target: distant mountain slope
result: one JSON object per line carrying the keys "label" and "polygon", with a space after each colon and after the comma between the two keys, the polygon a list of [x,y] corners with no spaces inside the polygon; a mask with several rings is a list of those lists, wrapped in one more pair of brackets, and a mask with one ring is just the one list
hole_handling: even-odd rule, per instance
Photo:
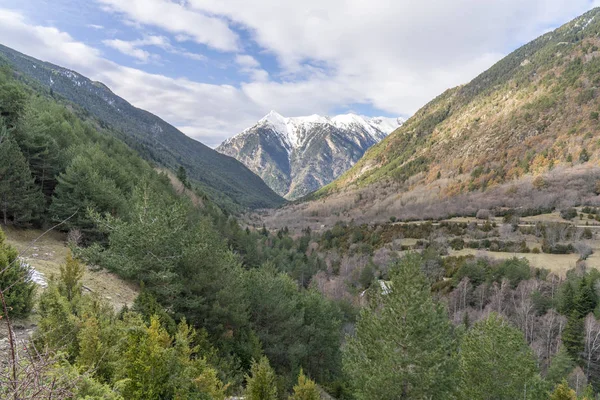
{"label": "distant mountain slope", "polygon": [[336,215],[345,218],[360,218],[365,221],[430,217],[459,214],[474,215],[478,208],[517,207],[536,209],[543,207],[565,207],[572,203],[600,203],[600,139],[600,9],[594,9],[557,29],[542,36],[516,50],[467,84],[448,90],[423,107],[401,127],[366,152],[363,158],[339,178],[313,195],[318,201],[287,209],[297,220],[302,215],[318,215],[321,224],[324,216]]}
{"label": "distant mountain slope", "polygon": [[475,190],[529,173],[540,173],[552,166],[577,162],[583,148],[590,153],[590,161],[598,157],[595,135],[600,127],[597,116],[600,106],[600,13],[600,9],[595,9],[552,32],[546,34],[516,50],[467,84],[447,91],[422,108],[400,129],[366,153],[364,158],[331,187],[342,187],[355,182],[366,184],[383,179],[403,181],[418,173],[425,172],[424,180],[431,180],[440,170],[443,177],[457,177],[462,171],[468,174],[477,169],[473,176],[462,180],[459,190]]}
{"label": "distant mountain slope", "polygon": [[260,176],[277,193],[289,199],[298,198],[316,190],[330,182],[351,167],[364,153],[368,148],[380,141],[388,134],[403,123],[404,119],[386,118],[382,117],[370,118],[352,114],[340,115],[331,118],[315,115],[304,117],[286,118],[272,111],[253,126],[222,143],[216,150],[220,152],[236,158]]}
{"label": "distant mountain slope", "polygon": [[255,208],[277,206],[285,201],[270,189],[264,182],[241,163],[234,159],[223,155],[188,137],[171,125],[149,112],[136,108],[126,101],[113,93],[103,84],[91,80],[73,71],[35,59],[4,46],[0,45],[0,57],[4,59],[26,79],[31,79],[49,90],[84,108],[91,114],[108,125],[124,134],[122,139],[148,160],[175,170],[180,166],[186,168],[189,177],[202,185],[211,197],[221,204],[235,203],[237,206]]}

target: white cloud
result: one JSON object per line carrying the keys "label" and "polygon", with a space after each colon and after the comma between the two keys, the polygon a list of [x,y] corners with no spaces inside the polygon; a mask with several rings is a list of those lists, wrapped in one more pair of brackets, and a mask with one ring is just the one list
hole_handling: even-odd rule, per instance
{"label": "white cloud", "polygon": [[253,57],[249,55],[237,55],[235,59],[235,62],[239,65],[243,67],[250,68],[255,68],[260,66],[260,63]]}
{"label": "white cloud", "polygon": [[[145,108],[182,128],[189,134],[213,145],[245,128],[273,108],[285,115],[324,114],[362,102],[392,114],[409,115],[446,89],[467,82],[520,44],[525,43],[560,23],[564,23],[592,7],[591,0],[506,0],[502,1],[454,0],[391,1],[387,0],[306,0],[293,2],[277,0],[184,0],[95,0],[111,12],[121,16],[135,27],[161,29],[175,44],[192,41],[203,44],[232,56],[234,64],[248,79],[239,86],[213,85],[149,74],[139,70],[124,68],[102,58],[98,50],[75,41],[68,35],[53,28],[27,25],[19,15],[12,19],[0,13],[0,36],[5,44],[27,53],[79,71],[93,79],[102,80],[117,93],[139,107]],[[261,53],[275,57],[280,69],[266,71],[252,54],[257,47]],[[234,28],[250,37],[250,43],[242,43]],[[132,45],[134,50],[148,51],[147,47],[161,44]],[[17,23],[23,24],[19,31],[9,31]],[[147,56],[140,52],[138,60]]]}
{"label": "white cloud", "polygon": [[[409,115],[445,89],[467,82],[519,44],[531,40],[559,22],[563,23],[592,7],[590,0],[508,0],[502,1],[456,0],[391,1],[387,0],[354,1],[340,0],[307,0],[294,2],[275,0],[187,0],[190,7],[198,11],[224,17],[245,28],[259,46],[276,57],[283,70],[284,83],[251,83],[244,85],[244,91],[266,109],[275,108],[293,114],[329,111],[314,106],[331,107],[341,102],[366,102],[391,113]],[[303,95],[304,99],[296,99],[294,95]]]}
{"label": "white cloud", "polygon": [[126,41],[118,39],[104,40],[103,43],[107,46],[116,49],[122,53],[135,58],[142,63],[146,63],[152,61],[159,61],[160,57],[145,50],[141,49],[141,47],[153,46],[158,47],[170,53],[178,55],[198,61],[205,61],[206,57],[202,55],[186,51],[176,47],[171,44],[168,38],[161,36],[150,35],[141,39],[129,41]]}
{"label": "white cloud", "polygon": [[93,24],[87,24],[86,26],[93,29],[99,30],[103,30],[104,28],[104,26],[103,25]]}
{"label": "white cloud", "polygon": [[124,67],[104,58],[97,49],[76,41],[68,34],[53,28],[30,24],[20,13],[6,9],[0,9],[0,35],[3,44],[37,58],[78,71],[91,79],[103,82],[117,94],[136,106],[154,113],[176,126],[183,127],[185,133],[211,146],[217,146],[224,138],[239,132],[255,121],[262,111],[241,91],[233,86],[204,84],[184,79],[175,79],[145,72],[139,69]]}
{"label": "white cloud", "polygon": [[169,32],[179,35],[187,35],[197,42],[222,51],[234,51],[238,49],[238,35],[230,29],[226,21],[221,19],[190,10],[185,5],[166,0],[98,0],[109,11],[119,13],[138,24],[157,26]]}
{"label": "white cloud", "polygon": [[158,56],[152,54],[147,51],[141,49],[137,46],[140,46],[139,41],[126,41],[118,39],[113,39],[111,40],[104,40],[103,43],[107,46],[115,49],[124,54],[135,58],[139,61],[144,63],[148,62],[152,58],[158,61]]}
{"label": "white cloud", "polygon": [[253,57],[249,55],[243,54],[245,55],[239,54],[235,57],[235,61],[240,68],[240,72],[247,75],[251,78],[253,82],[267,82],[269,78],[269,73],[265,70],[260,67],[260,63]]}

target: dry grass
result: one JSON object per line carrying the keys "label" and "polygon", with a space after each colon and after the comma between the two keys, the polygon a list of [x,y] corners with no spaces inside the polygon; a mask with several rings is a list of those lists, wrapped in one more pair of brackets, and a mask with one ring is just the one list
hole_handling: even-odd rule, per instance
{"label": "dry grass", "polygon": [[[542,253],[538,254],[529,253],[495,252],[473,249],[463,249],[458,251],[450,250],[450,255],[455,256],[473,255],[479,257],[488,257],[492,259],[501,260],[509,259],[514,257],[527,259],[532,267],[542,268],[547,269],[556,274],[564,277],[567,271],[575,267],[576,263],[579,258],[578,254],[546,254]],[[586,261],[586,266],[600,270],[600,254],[596,253],[590,256]]]}
{"label": "dry grass", "polygon": [[[9,227],[1,227],[7,237],[7,242],[17,248],[19,252],[23,252],[22,257],[31,265],[48,279],[52,275],[58,275],[60,271],[60,265],[63,264],[68,251],[66,244],[66,236],[57,232],[51,232],[39,240],[28,250],[29,244],[40,235],[42,231],[34,230],[22,230]],[[92,271],[87,268],[82,280],[83,285],[90,290],[101,295],[117,309],[125,305],[131,306],[139,291],[136,286],[122,280],[116,275],[105,270]]]}

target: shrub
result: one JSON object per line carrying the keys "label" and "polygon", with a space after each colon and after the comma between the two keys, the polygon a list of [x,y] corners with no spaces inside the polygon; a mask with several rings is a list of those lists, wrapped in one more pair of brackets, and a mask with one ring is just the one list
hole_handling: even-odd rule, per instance
{"label": "shrub", "polygon": [[577,212],[576,209],[572,208],[568,208],[560,211],[560,214],[562,218],[567,220],[571,220],[577,216]]}
{"label": "shrub", "polygon": [[508,279],[513,287],[516,287],[522,280],[526,280],[531,278],[531,269],[529,263],[526,259],[519,259],[515,257],[511,259],[503,261],[497,268],[494,274],[494,279],[499,282],[504,278]]}
{"label": "shrub", "polygon": [[266,357],[262,357],[258,362],[253,362],[250,373],[251,374],[246,376],[247,383],[246,392],[246,398],[249,400],[273,400],[277,399],[276,376]]}
{"label": "shrub", "polygon": [[479,209],[476,215],[477,220],[478,219],[483,220],[487,220],[491,217],[491,213],[490,210],[484,209]]}
{"label": "shrub", "polygon": [[17,250],[5,242],[5,236],[0,228],[0,271],[4,271],[0,275],[0,289],[5,291],[5,299],[8,307],[11,312],[10,316],[20,318],[28,316],[33,306],[35,290],[35,283],[30,280],[30,270],[29,266],[19,260]]}
{"label": "shrub", "polygon": [[535,188],[539,190],[546,188],[548,185],[547,183],[542,176],[537,176],[533,181],[532,183]]}
{"label": "shrub", "polygon": [[476,168],[472,170],[471,175],[472,178],[477,178],[481,176],[484,172],[484,170],[482,166],[477,166]]}

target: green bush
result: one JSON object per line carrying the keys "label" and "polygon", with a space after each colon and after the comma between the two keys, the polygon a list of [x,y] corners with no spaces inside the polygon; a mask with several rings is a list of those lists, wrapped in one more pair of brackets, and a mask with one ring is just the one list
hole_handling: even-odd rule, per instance
{"label": "green bush", "polygon": [[[10,317],[15,317],[20,318],[28,316],[33,306],[35,290],[35,284],[30,279],[30,271],[29,267],[18,259],[18,254],[17,250],[5,242],[5,236],[2,230],[0,230],[0,272],[0,287],[4,292],[5,299],[10,313]],[[0,316],[3,312],[0,308]]]}
{"label": "green bush", "polygon": [[563,219],[570,220],[576,217],[577,215],[577,210],[573,208],[568,208],[560,211],[560,214]]}

